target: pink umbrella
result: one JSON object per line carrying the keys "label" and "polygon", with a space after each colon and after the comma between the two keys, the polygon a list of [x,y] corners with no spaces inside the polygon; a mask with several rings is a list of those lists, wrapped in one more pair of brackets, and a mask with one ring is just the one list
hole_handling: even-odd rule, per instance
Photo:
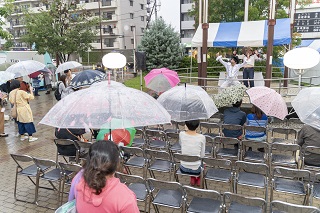
{"label": "pink umbrella", "polygon": [[154,69],[149,72],[144,78],[145,79],[146,87],[157,92],[162,92],[166,91],[175,86],[180,82],[179,76],[178,76],[177,72],[170,70],[166,68],[163,68],[159,69]]}
{"label": "pink umbrella", "polygon": [[278,93],[274,90],[267,87],[260,86],[262,87],[255,87],[251,88],[246,91],[250,99],[250,102],[254,105],[260,108],[267,116],[271,116],[276,117],[282,120],[285,118],[288,113],[288,111],[286,103],[280,94]]}

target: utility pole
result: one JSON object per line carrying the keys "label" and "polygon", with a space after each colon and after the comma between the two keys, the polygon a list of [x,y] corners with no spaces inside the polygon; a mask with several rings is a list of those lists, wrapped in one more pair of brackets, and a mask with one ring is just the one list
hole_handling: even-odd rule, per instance
{"label": "utility pole", "polygon": [[[198,48],[198,84],[200,86],[206,87],[206,80],[202,78],[207,78],[207,50],[208,30],[209,26],[208,21],[208,0],[199,0],[199,23],[202,27],[202,48]],[[199,61],[200,58],[201,61]]]}
{"label": "utility pole", "polygon": [[249,4],[249,0],[245,0],[245,6],[244,17],[244,21],[247,22],[248,20],[248,16]]}
{"label": "utility pole", "polygon": [[102,34],[102,30],[101,15],[101,8],[100,3],[101,5],[101,0],[99,0],[98,3],[99,20],[100,36],[100,42],[101,56],[101,60],[102,62],[103,54],[103,47]]}
{"label": "utility pole", "polygon": [[268,80],[272,78],[272,69],[273,51],[274,33],[274,27],[276,23],[275,15],[276,9],[276,0],[270,0],[269,16],[268,25],[268,36],[267,55],[266,74],[266,78],[265,85],[266,87],[270,87],[271,83],[271,80]]}
{"label": "utility pole", "polygon": [[155,21],[157,18],[157,0],[154,0],[155,14]]}

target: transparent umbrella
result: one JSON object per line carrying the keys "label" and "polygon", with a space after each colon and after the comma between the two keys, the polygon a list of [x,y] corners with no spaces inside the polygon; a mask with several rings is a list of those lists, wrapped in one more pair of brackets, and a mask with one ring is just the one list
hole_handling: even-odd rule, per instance
{"label": "transparent umbrella", "polygon": [[[117,126],[117,128],[122,128],[141,126],[162,124],[166,123],[170,123],[170,116],[166,110],[154,99],[146,93],[142,92],[138,90],[123,86],[112,85],[105,82],[106,83],[99,86],[93,86],[89,88],[80,90],[69,95],[65,98],[59,101],[44,117],[39,123],[60,128],[88,128],[99,129],[104,125],[108,124],[110,120],[116,119],[123,120],[122,126]],[[112,129],[112,123],[110,123],[110,129]]]}
{"label": "transparent umbrella", "polygon": [[25,76],[29,75],[37,71],[42,70],[49,71],[43,63],[33,60],[28,60],[24,61],[21,61],[12,65],[11,66],[7,68],[5,72],[13,73],[14,74],[14,78]]}
{"label": "transparent umbrella", "polygon": [[158,99],[157,99],[160,104],[168,111],[172,118],[172,120],[180,122],[183,121],[199,119],[206,119],[210,118],[213,114],[217,112],[218,110],[214,103],[212,99],[205,90],[198,86],[188,85],[181,86],[176,86],[160,95]]}
{"label": "transparent umbrella", "polygon": [[306,88],[301,90],[291,103],[300,120],[304,123],[314,127],[318,129],[320,129],[320,88],[318,87],[312,87],[310,88]]}
{"label": "transparent umbrella", "polygon": [[82,67],[82,64],[79,63],[75,61],[68,61],[59,65],[56,71],[56,73],[59,73],[69,69],[73,69],[77,68]]}
{"label": "transparent umbrella", "polygon": [[0,71],[0,85],[7,82],[9,80],[13,79],[15,75],[12,73],[7,72],[3,71]]}

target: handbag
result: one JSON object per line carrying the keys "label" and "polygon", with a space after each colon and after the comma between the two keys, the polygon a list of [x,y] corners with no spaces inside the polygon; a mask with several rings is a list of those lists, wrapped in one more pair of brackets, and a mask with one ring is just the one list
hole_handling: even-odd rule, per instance
{"label": "handbag", "polygon": [[56,213],[75,213],[77,212],[76,207],[76,201],[75,199],[73,200],[68,202],[59,207],[55,212]]}
{"label": "handbag", "polygon": [[15,96],[15,101],[13,106],[11,110],[11,117],[16,119],[17,117],[17,109],[16,105],[17,93],[18,90],[17,89]]}

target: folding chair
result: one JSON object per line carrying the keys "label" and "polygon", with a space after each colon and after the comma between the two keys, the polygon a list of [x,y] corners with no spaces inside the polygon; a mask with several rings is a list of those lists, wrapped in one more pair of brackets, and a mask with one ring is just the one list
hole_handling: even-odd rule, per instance
{"label": "folding chair", "polygon": [[214,153],[215,144],[214,142],[214,138],[208,135],[205,135],[206,140],[205,155],[211,157],[213,157]]}
{"label": "folding chair", "polygon": [[[146,160],[144,151],[140,148],[134,147],[120,147],[121,153],[123,156],[123,160],[122,160],[124,168],[125,168],[127,173],[131,175],[130,167],[142,169],[144,178],[147,177],[146,170],[147,160]],[[129,155],[129,156],[128,160],[127,157],[123,154]]]}
{"label": "folding chair", "polygon": [[[35,201],[36,205],[47,208],[49,207],[39,205],[38,200],[40,184],[40,179],[43,180],[47,180],[53,188],[46,188],[48,189],[56,191],[58,194],[57,205],[59,205],[60,201],[61,185],[61,181],[63,177],[63,172],[60,168],[59,164],[52,160],[46,159],[33,158],[34,162],[35,163],[37,167],[36,186],[35,197]],[[57,182],[58,184],[58,189],[54,186],[53,182]],[[44,167],[48,167],[48,169],[44,170],[42,168]],[[56,209],[54,208],[49,208],[52,209]]]}
{"label": "folding chair", "polygon": [[294,129],[298,130],[297,131],[301,129],[303,127],[304,123],[298,118],[289,118],[288,121],[288,127]]}
{"label": "folding chair", "polygon": [[268,163],[268,160],[269,146],[267,142],[262,142],[250,140],[243,140],[241,143],[241,155],[240,159],[244,161],[255,162],[264,163]]}
{"label": "folding chair", "polygon": [[[56,159],[56,163],[60,162],[58,160],[59,155],[60,156],[62,156],[66,163],[68,163],[72,161],[78,163],[79,159],[78,153],[77,149],[73,140],[67,139],[54,139],[54,142],[57,147]],[[62,148],[63,150],[63,148],[74,147],[75,151],[76,149],[75,155],[64,155],[58,151],[58,146]],[[69,161],[65,158],[68,157],[69,159]]]}
{"label": "folding chair", "polygon": [[[298,132],[294,129],[288,128],[273,128],[271,132],[271,139],[272,143],[276,142],[283,143],[296,143],[297,133]],[[275,137],[275,134],[279,135],[277,136],[279,137]]]}
{"label": "folding chair", "polygon": [[269,155],[270,157],[270,168],[272,168],[274,166],[280,166],[289,167],[298,168],[298,165],[296,157],[297,152],[300,152],[300,146],[296,144],[288,144],[276,143],[272,143],[271,146]]}
{"label": "folding chair", "polygon": [[278,118],[274,117],[268,117],[268,126],[270,126],[272,128],[287,128],[288,119],[286,118],[285,118],[282,120]]}
{"label": "folding chair", "polygon": [[[265,139],[266,143],[268,140],[267,136],[268,136],[267,132],[267,128],[262,126],[252,126],[246,125],[242,128],[244,128],[244,135],[246,135],[252,133],[265,133],[266,135],[266,141]],[[245,138],[248,140],[250,140],[250,138]]]}
{"label": "folding chair", "polygon": [[208,190],[195,188],[188,186],[182,186],[185,191],[185,208],[187,213],[203,212],[210,213],[218,213],[222,212],[223,206],[223,197],[219,192],[212,190]]}
{"label": "folding chair", "polygon": [[144,148],[142,147],[144,147],[146,143],[144,131],[144,128],[136,128],[136,134],[134,140],[133,138],[132,147]]}
{"label": "folding chair", "polygon": [[152,149],[167,149],[168,147],[166,136],[165,132],[161,130],[156,130],[146,129],[145,132],[147,143],[147,147]]}
{"label": "folding chair", "polygon": [[138,202],[144,202],[144,211],[145,213],[148,205],[149,197],[149,192],[147,183],[143,178],[139,176],[129,175],[117,172],[116,175],[121,181],[121,182],[126,184],[130,190],[132,190],[135,194]]}
{"label": "folding chair", "polygon": [[312,186],[311,191],[311,196],[310,205],[314,204],[313,203],[313,199],[315,199],[313,198],[320,199],[320,173],[316,173],[314,177]]}
{"label": "folding chair", "polygon": [[201,179],[201,182],[200,187],[203,188],[203,168],[201,165],[201,170],[199,175],[185,173],[181,171],[180,167],[181,161],[189,162],[193,162],[200,161],[202,166],[202,159],[198,156],[193,156],[185,155],[178,153],[174,153],[173,156],[174,164],[175,168],[174,169],[175,173],[176,181],[179,182],[179,175],[183,176],[196,177]]}
{"label": "folding chair", "polygon": [[275,167],[273,170],[272,179],[271,192],[271,196],[270,200],[272,201],[273,199],[273,195],[274,191],[281,192],[298,195],[304,195],[304,199],[303,204],[307,206],[310,193],[310,186],[311,188],[310,179],[310,172],[307,170],[302,170],[280,167]]}
{"label": "folding chair", "polygon": [[169,181],[171,181],[172,174],[173,170],[173,163],[171,159],[170,153],[166,152],[167,151],[154,150],[146,149],[145,151],[145,155],[147,159],[147,168],[150,173],[150,175],[152,178],[156,178],[154,172],[155,171],[163,173],[168,173],[169,175]]}
{"label": "folding chair", "polygon": [[232,162],[229,160],[223,159],[203,158],[203,162],[206,166],[205,165],[204,176],[204,180],[205,186],[208,190],[207,180],[212,181],[221,182],[229,184],[230,190],[231,191],[233,191],[233,171]]}
{"label": "folding chair", "polygon": [[86,159],[88,155],[90,147],[91,147],[92,143],[92,142],[75,141],[74,142],[74,143],[77,149],[78,153],[78,163],[80,163],[80,160]]}
{"label": "folding chair", "polygon": [[276,201],[272,201],[270,205],[270,212],[273,213],[298,213],[296,212],[303,213],[320,213],[320,210],[317,208],[313,206],[309,206],[293,204],[281,201],[275,200]]}
{"label": "folding chair", "polygon": [[150,212],[150,205],[152,204],[156,212],[159,213],[159,209],[158,206],[163,206],[168,208],[179,209],[183,212],[184,212],[184,198],[185,196],[183,188],[181,184],[176,182],[170,182],[157,180],[150,178],[147,181],[150,190],[150,194],[151,200],[150,198],[149,208],[148,212]]}
{"label": "folding chair", "polygon": [[172,153],[177,152],[181,152],[181,146],[179,142],[179,133],[177,133],[167,132],[166,134],[167,142],[169,147],[169,151]]}
{"label": "folding chair", "polygon": [[214,114],[209,118],[209,122],[218,123],[222,123],[224,118],[223,113],[220,113],[218,112]]}
{"label": "folding chair", "polygon": [[214,142],[215,142],[215,146],[220,148],[215,148],[215,153],[214,157],[219,158],[227,158],[231,160],[239,160],[240,156],[240,152],[241,144],[239,140],[235,138],[218,136],[219,137],[215,137]]}
{"label": "folding chair", "polygon": [[63,202],[65,185],[71,186],[71,183],[73,178],[82,168],[83,167],[77,164],[68,164],[59,162],[59,165],[61,169],[62,173],[61,190],[61,195],[60,204],[61,206]]}
{"label": "folding chair", "polygon": [[266,211],[266,202],[264,199],[255,197],[248,197],[228,192],[224,193],[224,200],[225,210],[229,213],[265,213]]}
{"label": "folding chair", "polygon": [[179,133],[179,131],[180,131],[178,127],[178,123],[175,121],[171,121],[171,124],[172,128],[166,129],[164,129],[164,132],[167,133]]}
{"label": "folding chair", "polygon": [[[17,197],[17,193],[18,175],[26,176],[36,187],[36,183],[30,178],[32,177],[36,177],[37,175],[37,166],[35,165],[32,157],[27,155],[10,154],[13,159],[16,163],[17,164],[16,171],[15,181],[14,196],[15,200],[20,201],[31,203],[35,203],[36,201],[30,202],[25,200],[19,199]],[[42,166],[42,170],[46,170],[50,167],[46,166]]]}
{"label": "folding chair", "polygon": [[308,162],[307,163],[314,162],[317,164],[319,164],[318,160],[316,159],[320,159],[320,147],[312,146],[308,146],[303,149],[303,150],[301,158],[302,158],[302,169],[306,169],[311,171],[315,171],[317,172],[320,170],[320,166],[313,165],[309,164],[310,165],[306,164],[306,159],[307,158],[308,158],[307,160]]}
{"label": "folding chair", "polygon": [[210,136],[214,138],[214,137],[222,135],[221,134],[220,125],[216,123],[202,122],[200,124],[200,133],[206,135]]}
{"label": "folding chair", "polygon": [[262,163],[254,163],[241,161],[237,161],[235,164],[235,184],[234,189],[235,187],[235,193],[238,193],[238,185],[253,187],[264,189],[265,189],[265,200],[269,199],[268,198],[268,186],[269,168],[266,164]]}

